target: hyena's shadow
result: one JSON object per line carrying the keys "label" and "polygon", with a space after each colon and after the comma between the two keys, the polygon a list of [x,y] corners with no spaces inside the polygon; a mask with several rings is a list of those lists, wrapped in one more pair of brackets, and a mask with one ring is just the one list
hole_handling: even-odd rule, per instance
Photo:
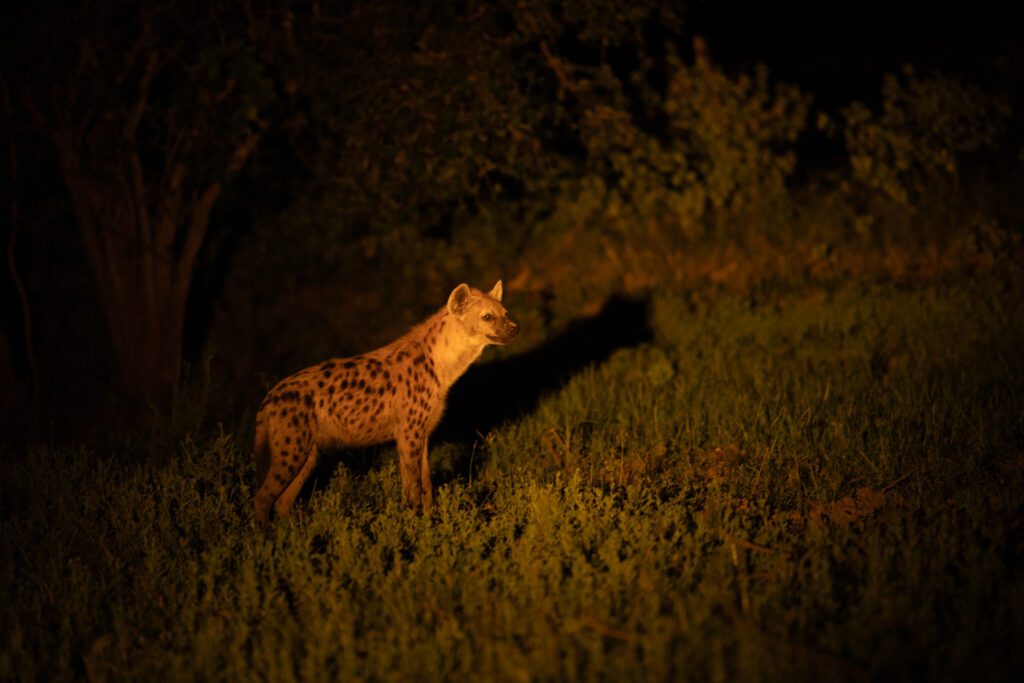
{"label": "hyena's shadow", "polygon": [[471,464],[475,470],[481,465],[480,435],[485,435],[505,422],[517,419],[533,411],[543,396],[559,389],[573,376],[588,366],[603,361],[618,349],[635,346],[652,340],[647,300],[617,297],[608,301],[597,315],[571,322],[563,331],[540,346],[520,354],[473,366],[450,390],[445,415],[431,439],[432,444],[453,443],[457,445],[454,465],[448,472],[435,474],[435,485],[467,475]]}
{"label": "hyena's shadow", "polygon": [[[432,467],[435,486],[470,476],[470,468],[478,470],[486,456],[479,447],[480,438],[506,422],[517,419],[534,410],[542,397],[560,388],[574,375],[590,365],[603,361],[615,351],[650,341],[652,337],[648,316],[648,303],[646,299],[612,298],[597,315],[572,322],[560,333],[541,345],[523,353],[472,366],[450,389],[445,416],[429,440],[432,448],[445,444],[450,452],[454,445],[450,466],[440,470]],[[312,488],[324,486],[340,465],[358,477],[377,467],[389,457],[395,457],[394,444],[329,453],[321,458],[300,496],[307,499]]]}

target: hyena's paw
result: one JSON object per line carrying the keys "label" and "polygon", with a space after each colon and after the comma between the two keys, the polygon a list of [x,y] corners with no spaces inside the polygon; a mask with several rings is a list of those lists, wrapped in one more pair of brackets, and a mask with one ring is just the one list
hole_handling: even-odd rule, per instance
{"label": "hyena's paw", "polygon": [[269,525],[271,520],[271,511],[274,500],[269,496],[257,494],[254,500],[254,518],[258,525],[263,526]]}
{"label": "hyena's paw", "polygon": [[418,485],[408,487],[403,487],[403,497],[406,503],[411,507],[415,509],[419,509],[422,508],[423,502],[422,494]]}

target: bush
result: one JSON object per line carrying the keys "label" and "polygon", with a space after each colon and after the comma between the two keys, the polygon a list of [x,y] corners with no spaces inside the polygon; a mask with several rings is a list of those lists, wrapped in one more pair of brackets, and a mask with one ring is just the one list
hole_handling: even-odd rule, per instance
{"label": "bush", "polygon": [[[709,60],[702,43],[698,40],[695,60],[692,66],[671,55],[667,60],[668,82],[662,93],[647,86],[644,98],[646,110],[641,118],[632,113],[624,89],[626,85],[607,68],[592,82],[586,84],[591,101],[579,118],[580,137],[587,154],[585,173],[569,201],[598,220],[631,237],[652,233],[662,238],[664,229],[692,239],[721,224],[734,212],[781,195],[797,159],[792,145],[805,127],[810,98],[793,86],[773,84],[765,67],[758,67],[753,74],[730,75]],[[653,77],[650,72],[638,72],[632,80],[641,84]]]}
{"label": "bush", "polygon": [[844,137],[849,160],[849,179],[843,189],[862,210],[870,211],[882,201],[889,207],[913,213],[925,205],[937,203],[947,207],[959,183],[961,167],[967,155],[994,146],[1011,113],[1007,97],[990,94],[979,87],[940,73],[921,76],[909,65],[898,74],[888,74],[883,79],[881,112],[876,112],[862,102],[854,102],[842,111]]}

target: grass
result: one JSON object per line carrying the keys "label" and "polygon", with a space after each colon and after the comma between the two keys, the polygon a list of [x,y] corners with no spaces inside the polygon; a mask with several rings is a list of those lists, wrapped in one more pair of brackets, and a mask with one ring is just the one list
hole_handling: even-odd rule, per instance
{"label": "grass", "polygon": [[1009,268],[912,284],[846,282],[756,288],[742,294],[658,290],[651,307],[652,343],[625,349],[573,376],[529,413],[480,438],[469,468],[457,444],[433,445],[435,479],[444,480],[433,515],[419,516],[404,508],[392,450],[364,475],[339,469],[303,505],[296,523],[261,532],[251,522],[252,461],[244,429],[184,438],[160,465],[141,465],[132,449],[41,445],[3,454],[1,574],[5,592],[0,668],[3,680],[552,680],[1007,679],[1024,672],[1024,386],[1018,353],[1024,346],[1021,274]]}

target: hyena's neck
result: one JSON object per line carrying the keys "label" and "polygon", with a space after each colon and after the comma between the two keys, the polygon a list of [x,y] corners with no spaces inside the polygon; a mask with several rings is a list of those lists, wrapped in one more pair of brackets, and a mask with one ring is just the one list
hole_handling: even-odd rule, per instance
{"label": "hyena's neck", "polygon": [[419,338],[433,361],[436,375],[443,388],[448,389],[468,368],[481,354],[487,343],[475,342],[467,338],[460,322],[444,308],[422,323]]}

